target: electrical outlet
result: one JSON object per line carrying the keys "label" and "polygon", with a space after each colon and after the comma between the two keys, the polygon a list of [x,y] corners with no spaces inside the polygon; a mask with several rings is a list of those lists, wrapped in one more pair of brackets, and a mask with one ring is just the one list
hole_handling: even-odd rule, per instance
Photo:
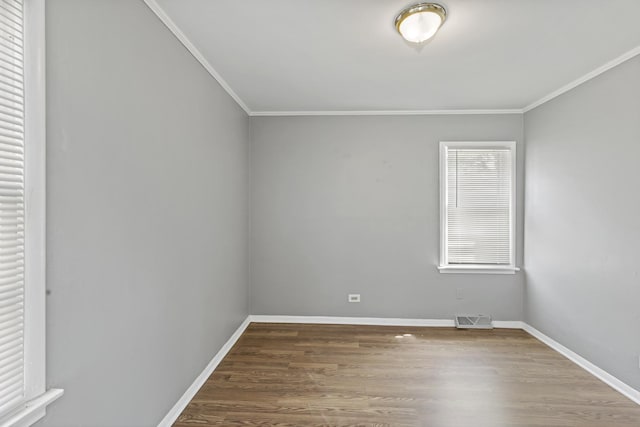
{"label": "electrical outlet", "polygon": [[461,288],[456,288],[456,298],[457,300],[461,300],[465,298],[464,297],[463,292]]}
{"label": "electrical outlet", "polygon": [[360,298],[360,294],[348,294],[348,302],[351,303],[360,303],[361,299]]}

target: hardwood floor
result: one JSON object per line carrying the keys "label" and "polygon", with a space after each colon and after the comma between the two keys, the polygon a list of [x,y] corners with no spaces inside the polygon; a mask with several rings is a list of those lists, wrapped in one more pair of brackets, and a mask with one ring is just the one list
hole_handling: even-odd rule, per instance
{"label": "hardwood floor", "polygon": [[177,427],[210,426],[427,426],[432,427],[567,426],[613,427],[618,426],[640,426],[640,407],[523,331],[506,329],[465,331],[447,328],[393,327],[336,325],[258,324],[252,323],[175,423]]}

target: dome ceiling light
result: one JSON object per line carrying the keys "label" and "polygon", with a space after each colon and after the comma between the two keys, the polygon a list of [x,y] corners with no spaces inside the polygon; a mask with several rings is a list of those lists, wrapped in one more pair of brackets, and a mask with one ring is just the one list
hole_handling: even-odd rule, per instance
{"label": "dome ceiling light", "polygon": [[446,18],[446,11],[444,7],[435,3],[419,3],[406,8],[399,13],[395,20],[395,26],[397,30],[404,39],[410,42],[417,43],[421,43],[433,37],[444,22]]}

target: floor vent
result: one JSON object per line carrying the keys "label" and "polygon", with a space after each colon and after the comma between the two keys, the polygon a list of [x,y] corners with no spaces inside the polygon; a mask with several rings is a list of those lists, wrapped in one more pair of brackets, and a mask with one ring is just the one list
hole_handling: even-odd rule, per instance
{"label": "floor vent", "polygon": [[455,320],[456,328],[463,329],[493,329],[492,321],[491,316],[487,315],[456,315]]}

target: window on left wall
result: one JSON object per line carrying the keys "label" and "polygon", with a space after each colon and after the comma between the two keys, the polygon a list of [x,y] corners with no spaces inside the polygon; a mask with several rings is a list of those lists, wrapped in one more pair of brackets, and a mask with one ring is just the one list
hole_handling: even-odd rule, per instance
{"label": "window on left wall", "polygon": [[46,390],[45,377],[45,141],[44,0],[0,0],[0,426],[28,426],[45,415],[46,406],[62,394],[62,390]]}

